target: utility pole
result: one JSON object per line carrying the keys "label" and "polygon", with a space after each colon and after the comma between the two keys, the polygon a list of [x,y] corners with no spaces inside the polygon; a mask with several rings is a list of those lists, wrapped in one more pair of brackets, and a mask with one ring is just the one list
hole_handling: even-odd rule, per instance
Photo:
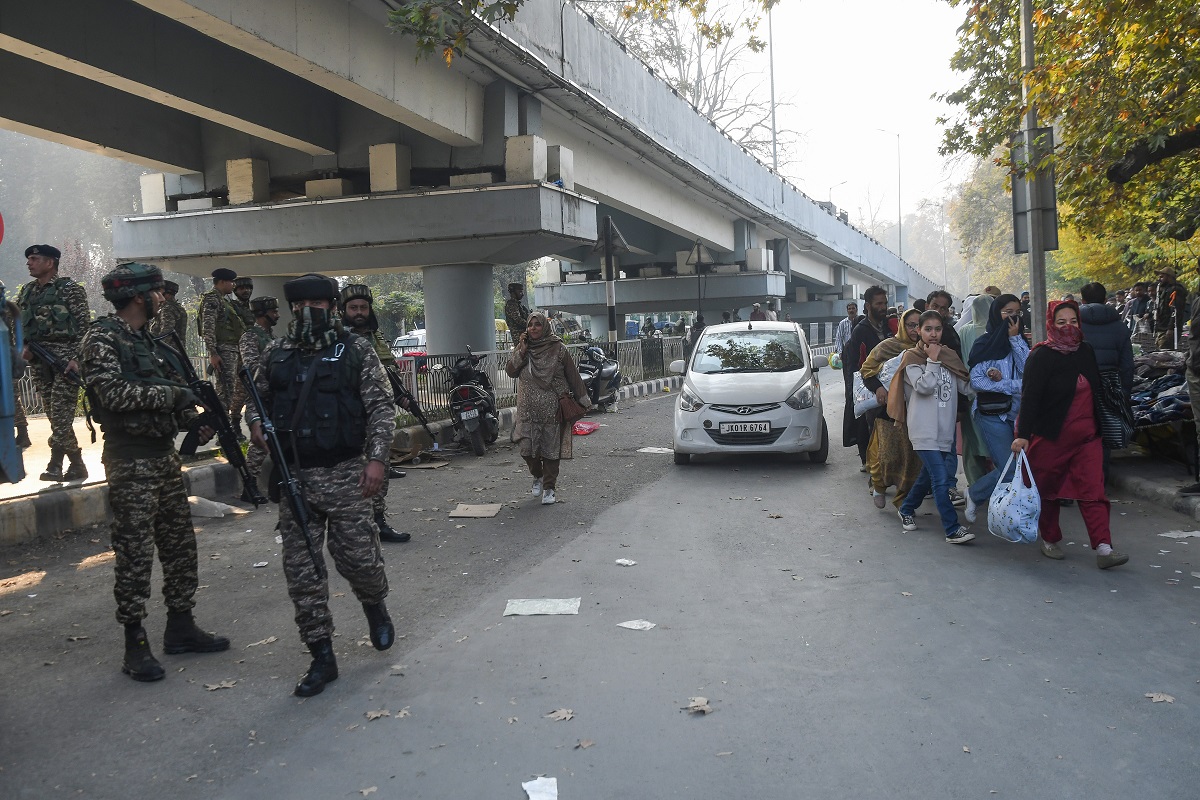
{"label": "utility pole", "polygon": [[777,134],[776,119],[776,110],[774,76],[773,37],[772,18],[771,13],[772,7],[768,7],[768,35],[770,90],[772,147],[772,162],[773,170],[778,174]]}
{"label": "utility pole", "polygon": [[616,318],[615,277],[613,254],[614,247],[613,224],[612,217],[606,215],[604,219],[604,230],[603,235],[605,270],[605,287],[609,329],[608,334],[608,341],[615,344],[618,338]]}
{"label": "utility pole", "polygon": [[[1045,331],[1045,317],[1047,308],[1045,258],[1042,217],[1043,213],[1038,183],[1031,163],[1025,170],[1024,190],[1026,197],[1032,326],[1036,339]],[[1029,84],[1035,65],[1035,47],[1032,0],[1021,0],[1020,11],[1022,66],[1022,96],[1026,106],[1023,135],[1025,159],[1032,162],[1036,149],[1033,141],[1037,127],[1037,111],[1029,96]]]}

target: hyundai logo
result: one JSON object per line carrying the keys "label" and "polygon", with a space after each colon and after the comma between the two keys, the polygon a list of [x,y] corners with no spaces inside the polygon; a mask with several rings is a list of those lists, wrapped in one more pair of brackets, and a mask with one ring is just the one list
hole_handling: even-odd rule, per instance
{"label": "hyundai logo", "polygon": [[735,409],[737,414],[742,415],[748,415],[754,413],[755,409],[749,406],[740,406]]}

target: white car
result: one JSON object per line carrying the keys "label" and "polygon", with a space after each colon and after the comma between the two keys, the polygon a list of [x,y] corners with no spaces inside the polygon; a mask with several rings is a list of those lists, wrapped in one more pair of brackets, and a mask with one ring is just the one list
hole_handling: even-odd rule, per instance
{"label": "white car", "polygon": [[394,356],[398,357],[402,356],[411,351],[420,351],[422,355],[425,353],[427,345],[426,329],[417,329],[394,339],[391,348]]}
{"label": "white car", "polygon": [[673,446],[675,464],[688,464],[692,455],[766,453],[808,453],[812,462],[825,463],[829,452],[828,431],[824,419],[817,369],[829,365],[826,356],[813,357],[800,325],[789,322],[752,321],[706,326],[687,364],[680,359],[671,363],[671,370],[686,377],[675,406]]}

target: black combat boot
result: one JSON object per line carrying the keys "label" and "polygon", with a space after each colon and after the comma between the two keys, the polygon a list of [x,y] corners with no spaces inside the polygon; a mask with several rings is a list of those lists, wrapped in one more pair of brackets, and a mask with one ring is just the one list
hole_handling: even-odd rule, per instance
{"label": "black combat boot", "polygon": [[395,638],[394,627],[383,600],[376,604],[362,604],[368,623],[371,642],[375,649],[382,651],[390,648],[394,642]]}
{"label": "black combat boot", "polygon": [[85,480],[88,476],[88,471],[82,459],[82,451],[77,449],[76,451],[66,453],[70,464],[67,470],[63,475],[63,481]]}
{"label": "black combat boot", "polygon": [[294,689],[294,695],[302,697],[309,697],[317,695],[323,691],[326,684],[337,679],[338,675],[338,669],[330,638],[325,638],[313,643],[309,643],[308,648],[313,657],[308,671],[301,679]]}
{"label": "black combat boot", "polygon": [[253,495],[244,488],[243,491],[239,498],[243,502],[252,504],[256,506],[269,504],[269,501],[267,498],[260,495],[256,489],[253,494]]}
{"label": "black combat boot", "polygon": [[59,482],[63,481],[62,463],[66,452],[52,447],[51,458],[46,470],[40,475],[40,479],[44,481]]}
{"label": "black combat boot", "polygon": [[226,651],[230,646],[230,642],[227,638],[203,631],[195,624],[191,610],[182,612],[168,612],[167,623],[164,635],[164,651],[168,654],[178,654],[190,652],[204,653]]}
{"label": "black combat boot", "polygon": [[21,425],[16,427],[16,446],[21,449],[25,449],[31,447],[32,443],[28,435],[28,429],[27,425]]}
{"label": "black combat boot", "polygon": [[160,680],[166,675],[162,666],[154,657],[149,647],[146,633],[141,623],[130,623],[125,626],[125,651],[124,660],[121,668],[123,673],[128,675],[136,681],[149,682]]}
{"label": "black combat boot", "polygon": [[381,542],[398,543],[408,542],[411,538],[410,533],[404,532],[398,532],[389,525],[384,514],[379,513],[374,517],[379,530],[379,537]]}

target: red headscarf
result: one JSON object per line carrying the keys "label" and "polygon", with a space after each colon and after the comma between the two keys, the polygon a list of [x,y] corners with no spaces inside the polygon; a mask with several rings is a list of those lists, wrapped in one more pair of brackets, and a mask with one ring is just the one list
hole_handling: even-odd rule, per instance
{"label": "red headscarf", "polygon": [[1057,310],[1065,306],[1074,309],[1078,320],[1079,316],[1079,304],[1073,300],[1067,301],[1051,301],[1048,305],[1048,310],[1046,322],[1047,339],[1038,343],[1035,347],[1047,346],[1058,352],[1066,354],[1075,352],[1083,340],[1081,327],[1071,326],[1058,327],[1053,323]]}

